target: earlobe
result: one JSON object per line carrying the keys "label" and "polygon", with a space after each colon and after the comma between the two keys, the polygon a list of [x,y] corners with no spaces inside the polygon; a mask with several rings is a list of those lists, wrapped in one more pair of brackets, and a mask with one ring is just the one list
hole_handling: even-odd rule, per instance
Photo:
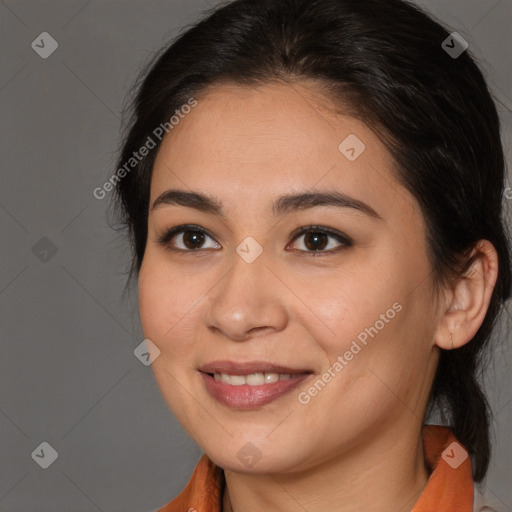
{"label": "earlobe", "polygon": [[473,338],[483,322],[487,312],[497,278],[498,270],[498,256],[494,247],[488,240],[480,240],[475,247],[470,257],[472,264],[464,276],[457,280],[451,291],[451,299],[441,317],[434,339],[435,344],[442,349],[449,350],[458,348],[466,344]]}

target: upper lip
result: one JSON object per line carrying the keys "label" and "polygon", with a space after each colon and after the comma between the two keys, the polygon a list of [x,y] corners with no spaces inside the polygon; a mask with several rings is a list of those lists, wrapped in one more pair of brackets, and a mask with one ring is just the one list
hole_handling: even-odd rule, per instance
{"label": "upper lip", "polygon": [[262,361],[240,362],[236,362],[225,360],[223,361],[214,361],[200,367],[199,370],[205,373],[222,373],[232,375],[246,375],[254,373],[267,373],[290,374],[294,374],[311,373],[311,370],[305,369],[297,369]]}

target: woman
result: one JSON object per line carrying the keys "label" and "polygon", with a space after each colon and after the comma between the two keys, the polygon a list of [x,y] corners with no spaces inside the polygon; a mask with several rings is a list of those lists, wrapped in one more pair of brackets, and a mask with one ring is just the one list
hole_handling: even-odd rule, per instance
{"label": "woman", "polygon": [[[132,122],[119,159],[116,204],[130,235],[134,254],[131,276],[137,276],[142,329],[155,358],[152,367],[160,390],[177,419],[204,451],[189,485],[160,512],[351,510],[465,512],[473,509],[474,483],[484,479],[490,458],[488,406],[475,376],[494,324],[511,288],[510,247],[501,210],[505,168],[497,110],[463,38],[446,30],[413,5],[399,0],[236,0],[214,10],[178,38],[150,67],[135,98]],[[425,425],[434,411],[442,412],[449,426]]]}

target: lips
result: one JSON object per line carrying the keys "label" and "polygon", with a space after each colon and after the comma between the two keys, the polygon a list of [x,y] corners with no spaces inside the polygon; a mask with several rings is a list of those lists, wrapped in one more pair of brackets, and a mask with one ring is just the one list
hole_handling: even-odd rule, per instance
{"label": "lips", "polygon": [[[256,362],[238,363],[230,361],[216,361],[201,367],[199,371],[208,393],[219,402],[231,408],[244,409],[252,409],[260,407],[288,393],[309,378],[312,374],[311,370],[292,368],[265,362]],[[266,376],[265,383],[260,385],[262,375]]]}
{"label": "lips", "polygon": [[247,375],[255,373],[267,373],[288,374],[292,375],[299,374],[307,374],[313,372],[309,369],[297,369],[265,362],[260,362],[256,361],[243,363],[239,363],[230,361],[216,361],[207,364],[198,369],[199,371],[213,375],[214,373],[223,374],[221,373],[232,375]]}

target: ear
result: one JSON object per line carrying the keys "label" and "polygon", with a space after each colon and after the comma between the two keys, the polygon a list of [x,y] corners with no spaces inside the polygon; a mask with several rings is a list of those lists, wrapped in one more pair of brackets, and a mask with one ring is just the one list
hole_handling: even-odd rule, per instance
{"label": "ear", "polygon": [[446,350],[458,348],[469,342],[475,335],[484,320],[496,282],[498,273],[498,255],[492,243],[487,240],[480,240],[475,246],[470,256],[472,263],[463,277],[457,280],[452,289],[447,291],[447,298],[434,338],[435,345]]}

